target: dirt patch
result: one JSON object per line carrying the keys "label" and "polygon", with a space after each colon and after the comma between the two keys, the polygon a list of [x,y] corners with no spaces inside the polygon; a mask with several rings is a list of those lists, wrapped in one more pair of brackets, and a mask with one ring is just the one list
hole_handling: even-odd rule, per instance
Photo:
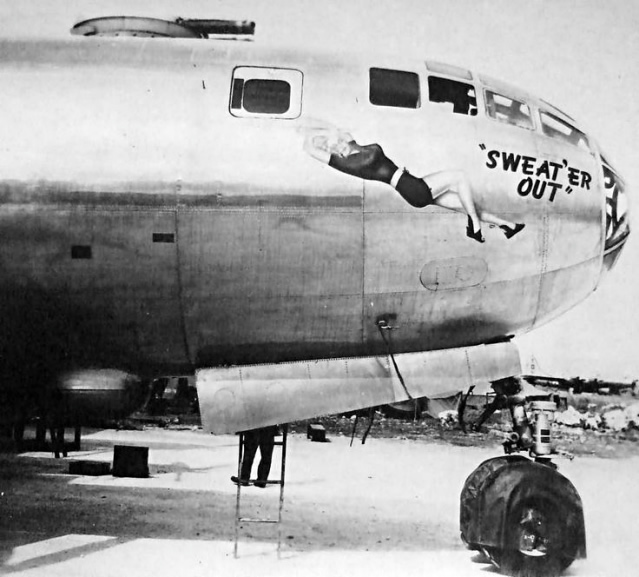
{"label": "dirt patch", "polygon": [[[506,432],[510,430],[509,419],[504,415],[495,415],[482,428],[480,432],[464,432],[458,427],[444,427],[438,420],[428,417],[412,420],[403,420],[384,417],[378,413],[368,434],[369,438],[388,438],[412,440],[419,440],[430,443],[445,444],[466,447],[499,448],[503,441]],[[639,431],[635,429],[620,432],[587,430],[560,426],[553,426],[553,444],[555,448],[569,452],[576,456],[593,456],[607,458],[620,458],[639,456]],[[355,424],[355,416],[329,416],[307,421],[290,424],[290,431],[305,434],[309,422],[322,424],[326,429],[328,437],[335,436],[352,437]],[[361,443],[369,422],[368,416],[360,416],[352,443]]]}

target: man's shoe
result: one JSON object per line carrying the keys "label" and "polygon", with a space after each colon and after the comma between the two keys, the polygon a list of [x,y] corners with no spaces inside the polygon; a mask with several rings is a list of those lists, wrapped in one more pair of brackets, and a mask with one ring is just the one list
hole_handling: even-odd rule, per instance
{"label": "man's shoe", "polygon": [[254,484],[255,487],[264,488],[267,486],[267,482],[265,481],[255,481]]}
{"label": "man's shoe", "polygon": [[231,476],[231,481],[237,485],[248,486],[249,486],[249,482],[245,480],[241,480],[236,476]]}

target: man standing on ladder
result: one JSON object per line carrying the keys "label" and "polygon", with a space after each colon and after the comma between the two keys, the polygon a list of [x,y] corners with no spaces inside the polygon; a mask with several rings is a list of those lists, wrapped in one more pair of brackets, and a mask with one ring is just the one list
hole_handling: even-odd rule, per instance
{"label": "man standing on ladder", "polygon": [[243,433],[244,449],[240,472],[240,477],[235,476],[231,476],[231,481],[242,486],[248,486],[251,476],[251,471],[258,446],[260,450],[260,461],[257,472],[257,478],[254,483],[255,487],[266,488],[268,477],[270,471],[274,445],[274,437],[279,434],[279,430],[278,426],[271,426],[247,431]]}

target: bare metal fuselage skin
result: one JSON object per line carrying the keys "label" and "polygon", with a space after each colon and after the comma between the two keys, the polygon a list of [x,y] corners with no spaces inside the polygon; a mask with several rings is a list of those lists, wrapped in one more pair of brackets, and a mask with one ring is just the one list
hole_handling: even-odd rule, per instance
{"label": "bare metal fuselage skin", "polygon": [[[496,121],[484,112],[484,88],[490,85],[474,75],[478,112],[475,116],[454,114],[428,101],[425,61],[270,51],[249,43],[201,41],[79,38],[49,43],[5,43],[1,45],[0,261],[3,361],[5,369],[35,356],[46,373],[70,366],[108,366],[145,373],[190,370],[196,367],[380,354],[387,351],[376,324],[381,317],[400,327],[391,339],[394,352],[424,351],[486,343],[531,330],[574,306],[596,288],[602,272],[606,240],[605,185],[600,153],[592,140],[586,150],[544,135],[538,125],[539,108],[561,114],[530,95],[514,92],[530,105],[536,126],[526,129]],[[484,223],[485,244],[466,237],[466,215],[438,207],[412,208],[387,184],[348,176],[319,162],[304,150],[304,129],[318,120],[347,130],[360,144],[379,143],[388,157],[418,176],[448,169],[463,170],[470,180],[478,209],[527,226],[512,239]],[[304,76],[300,116],[290,119],[237,117],[230,112],[231,79],[237,66],[293,69]],[[419,74],[424,93],[416,109],[375,106],[368,99],[369,68],[409,70]]]}

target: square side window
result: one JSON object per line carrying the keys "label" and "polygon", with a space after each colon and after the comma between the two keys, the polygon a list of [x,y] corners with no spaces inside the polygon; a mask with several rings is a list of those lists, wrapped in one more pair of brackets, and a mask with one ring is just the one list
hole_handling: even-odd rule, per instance
{"label": "square side window", "polygon": [[290,119],[299,117],[302,109],[302,88],[303,76],[301,72],[296,70],[258,67],[236,67],[233,72],[229,105],[229,110],[232,115],[237,117],[250,118],[254,117]]}
{"label": "square side window", "polygon": [[261,114],[284,114],[290,109],[291,88],[289,83],[279,80],[252,79],[245,82],[243,88],[243,97],[242,102],[244,109],[249,112]]}
{"label": "square side window", "polygon": [[420,107],[420,85],[418,73],[378,68],[370,68],[369,101],[376,106],[383,106],[415,109]]}

